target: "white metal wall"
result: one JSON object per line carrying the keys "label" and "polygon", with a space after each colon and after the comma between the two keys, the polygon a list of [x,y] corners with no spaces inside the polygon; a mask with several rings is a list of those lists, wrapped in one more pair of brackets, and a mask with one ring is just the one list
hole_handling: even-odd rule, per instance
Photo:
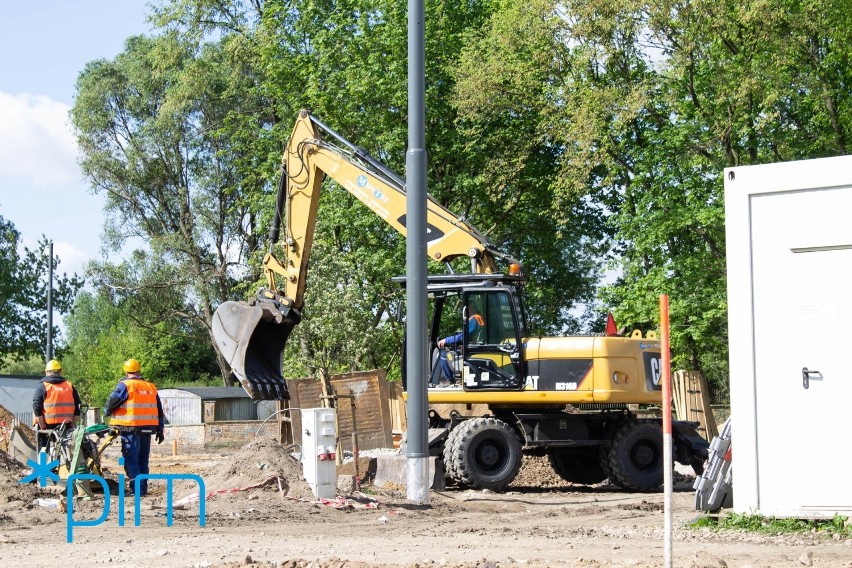
{"label": "white metal wall", "polygon": [[30,425],[33,419],[32,408],[32,402],[34,390],[39,383],[39,379],[5,376],[0,379],[0,403],[5,409],[11,413],[23,424]]}
{"label": "white metal wall", "polygon": [[265,420],[271,416],[275,413],[277,409],[277,405],[276,401],[259,401],[256,403],[257,415],[257,420]]}
{"label": "white metal wall", "polygon": [[852,157],[842,157],[733,168],[725,171],[730,369],[731,383],[734,507],[737,512],[786,517],[828,517],[852,514],[852,496],[847,473],[852,466],[852,455],[848,451],[848,402],[852,396],[852,373],[847,362],[848,327],[852,312],[849,292],[852,287]]}
{"label": "white metal wall", "polygon": [[[169,424],[182,425],[199,424],[203,423],[203,398],[197,394],[180,389],[160,389],[158,392]],[[261,409],[260,404],[247,398],[224,398],[216,400],[214,420],[219,421],[240,421],[264,419],[274,412],[274,402],[271,411],[267,405]]]}
{"label": "white metal wall", "polygon": [[178,389],[160,389],[158,393],[160,397],[168,424],[179,425],[185,425],[200,424],[203,422],[202,415],[202,401],[199,396],[189,392]]}

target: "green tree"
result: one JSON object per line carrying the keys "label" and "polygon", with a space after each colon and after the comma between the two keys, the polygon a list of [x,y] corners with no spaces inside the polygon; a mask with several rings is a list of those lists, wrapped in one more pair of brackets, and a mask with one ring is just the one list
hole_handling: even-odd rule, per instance
{"label": "green tree", "polygon": [[[18,360],[39,354],[44,358],[47,336],[47,301],[50,268],[49,241],[43,236],[34,250],[21,246],[19,233],[12,222],[0,216],[0,321],[4,322],[0,328],[0,358]],[[69,276],[65,273],[55,273],[52,300],[52,308],[59,313],[66,313],[73,303],[74,297],[83,282],[76,274]],[[60,339],[59,326],[53,326],[51,338]],[[53,260],[54,271],[60,264],[60,258],[55,254]]]}
{"label": "green tree", "polygon": [[[522,259],[534,276],[530,291],[541,299],[533,309],[542,326],[556,329],[569,324],[572,299],[589,299],[596,275],[594,263],[588,260],[587,249],[599,238],[593,217],[583,215],[582,209],[563,210],[560,218],[550,219],[548,185],[540,182],[543,172],[553,171],[556,153],[541,140],[527,112],[515,123],[495,109],[495,120],[472,128],[460,118],[452,95],[463,49],[501,5],[493,2],[460,3],[427,2],[427,141],[430,169],[429,191],[442,203],[480,228],[495,244]],[[292,113],[300,106],[310,106],[321,118],[398,171],[403,172],[407,126],[406,105],[407,79],[407,13],[403,4],[373,1],[347,4],[315,5],[298,10],[291,4],[266,2],[262,20],[263,56],[270,70],[269,91]],[[347,214],[365,216],[365,221],[352,224],[360,228],[368,222],[387,235],[388,241],[402,248],[402,241],[369,212],[354,209]],[[501,162],[486,159],[492,153],[500,154]],[[299,93],[300,100],[293,102],[293,92]],[[460,263],[456,270],[468,270]]]}
{"label": "green tree", "polygon": [[44,373],[45,365],[45,361],[43,355],[32,355],[20,360],[10,359],[4,359],[0,364],[0,374],[30,376],[40,376]]}
{"label": "green tree", "polygon": [[[456,98],[463,117],[495,136],[490,125],[506,119],[516,124],[528,116],[537,139],[554,152],[558,166],[545,181],[554,196],[549,216],[579,209],[604,221],[609,264],[619,278],[600,293],[601,303],[615,308],[618,321],[642,327],[656,327],[660,292],[671,296],[672,341],[677,365],[706,370],[719,384],[726,381],[727,339],[723,193],[722,174],[724,167],[846,153],[849,133],[849,14],[844,3],[836,0],[687,0],[662,3],[639,0],[581,0],[525,3],[504,0],[483,32],[466,49],[459,70]],[[495,144],[488,158],[495,163],[508,160],[516,151],[508,144]]]}
{"label": "green tree", "polygon": [[505,226],[501,228],[502,240],[523,260],[532,280],[528,288],[532,327],[536,333],[575,332],[588,324],[594,313],[571,314],[572,310],[592,303],[612,231],[605,223],[605,209],[597,201],[601,190],[594,186],[590,172],[572,172],[572,157],[585,166],[595,157],[576,152],[582,143],[563,134],[562,127],[576,123],[576,118],[559,115],[572,101],[568,91],[575,65],[580,68],[582,54],[574,53],[563,44],[563,22],[555,15],[553,2],[520,3],[511,1],[499,1],[486,25],[469,36],[453,74],[456,82],[451,98],[459,113],[456,123],[472,145],[469,175],[477,196],[476,211],[488,218],[486,210],[496,203]]}
{"label": "green tree", "polygon": [[[140,295],[114,289],[96,283],[97,292],[82,292],[78,297],[71,315],[66,318],[68,333],[68,349],[63,361],[64,368],[89,404],[102,405],[122,374],[122,363],[129,358],[137,358],[142,364],[143,376],[153,381],[160,387],[176,385],[209,384],[218,376],[218,370],[211,350],[205,340],[203,329],[182,329],[187,321],[170,317],[157,322],[146,316],[146,312],[161,315],[170,312],[162,304],[176,299],[167,297],[155,298],[156,293],[147,289]],[[129,261],[121,267],[131,273],[140,262]],[[147,301],[157,301],[159,308],[145,307]],[[171,295],[163,288],[158,288],[161,296]]]}
{"label": "green tree", "polygon": [[[235,295],[234,271],[257,251],[256,210],[252,202],[270,191],[267,176],[275,167],[261,167],[268,157],[261,149],[265,122],[264,101],[255,96],[253,72],[242,58],[238,38],[203,44],[173,32],[154,37],[130,37],[124,51],[112,61],[89,62],[77,81],[77,96],[71,115],[82,155],[82,170],[96,192],[105,194],[110,244],[115,246],[142,241],[149,250],[133,258],[148,268],[147,274],[101,263],[93,268],[96,278],[109,287],[137,296],[136,306],[146,305],[140,298],[157,296],[165,290],[180,302],[153,302],[145,315],[152,323],[175,319],[183,330],[206,329],[208,349],[215,345],[211,335],[211,321],[216,306]],[[229,365],[217,352],[217,363],[226,385],[232,382]],[[258,140],[246,147],[249,136]]]}

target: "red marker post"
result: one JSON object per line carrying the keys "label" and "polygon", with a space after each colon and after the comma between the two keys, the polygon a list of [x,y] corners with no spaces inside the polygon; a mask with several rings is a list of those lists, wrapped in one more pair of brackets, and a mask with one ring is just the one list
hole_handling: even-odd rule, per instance
{"label": "red marker post", "polygon": [[664,294],[659,296],[660,314],[662,367],[661,371],[662,405],[663,455],[664,489],[664,568],[672,568],[672,548],[673,514],[672,507],[673,497],[672,454],[671,361],[669,319],[669,298]]}

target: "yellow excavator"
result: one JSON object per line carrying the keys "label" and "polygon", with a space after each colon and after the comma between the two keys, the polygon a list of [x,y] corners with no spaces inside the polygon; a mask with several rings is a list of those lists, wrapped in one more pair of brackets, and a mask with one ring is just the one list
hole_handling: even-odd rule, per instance
{"label": "yellow excavator", "polygon": [[[462,256],[470,260],[470,273],[448,273],[427,278],[431,310],[429,339],[433,362],[428,391],[429,404],[446,403],[469,409],[476,403],[489,406],[487,415],[464,414],[456,410],[446,417],[430,410],[430,452],[439,457],[450,480],[473,488],[503,489],[516,477],[524,453],[547,455],[554,470],[567,481],[589,484],[606,480],[633,490],[653,490],[662,483],[662,436],[659,418],[640,418],[626,405],[661,404],[660,343],[653,334],[553,337],[530,336],[522,294],[526,279],[518,261],[496,249],[479,231],[429,197],[427,204],[427,254],[432,260],[449,263]],[[290,332],[301,320],[307,272],[322,180],[328,175],[398,231],[406,236],[406,196],[404,179],[303,109],[299,115],[282,159],[283,173],[279,183],[274,220],[270,233],[271,249],[263,261],[267,284],[251,302],[224,302],[216,311],[213,322],[214,338],[237,378],[253,399],[289,399],[282,371],[282,353]],[[696,423],[674,422],[674,459],[700,471],[709,446],[696,432]],[[456,331],[455,351],[444,349],[443,336]],[[280,240],[283,257],[273,253]],[[474,316],[479,324],[467,325]]]}

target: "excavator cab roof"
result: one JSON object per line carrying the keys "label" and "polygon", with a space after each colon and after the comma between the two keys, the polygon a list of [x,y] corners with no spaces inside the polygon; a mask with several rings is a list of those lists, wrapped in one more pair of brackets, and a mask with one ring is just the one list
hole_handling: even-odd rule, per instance
{"label": "excavator cab roof", "polygon": [[[517,288],[522,287],[528,279],[522,275],[496,274],[466,274],[450,274],[428,275],[427,280],[427,289],[429,293],[487,286],[509,286]],[[406,288],[407,276],[396,276],[391,281],[398,283],[401,287]]]}

